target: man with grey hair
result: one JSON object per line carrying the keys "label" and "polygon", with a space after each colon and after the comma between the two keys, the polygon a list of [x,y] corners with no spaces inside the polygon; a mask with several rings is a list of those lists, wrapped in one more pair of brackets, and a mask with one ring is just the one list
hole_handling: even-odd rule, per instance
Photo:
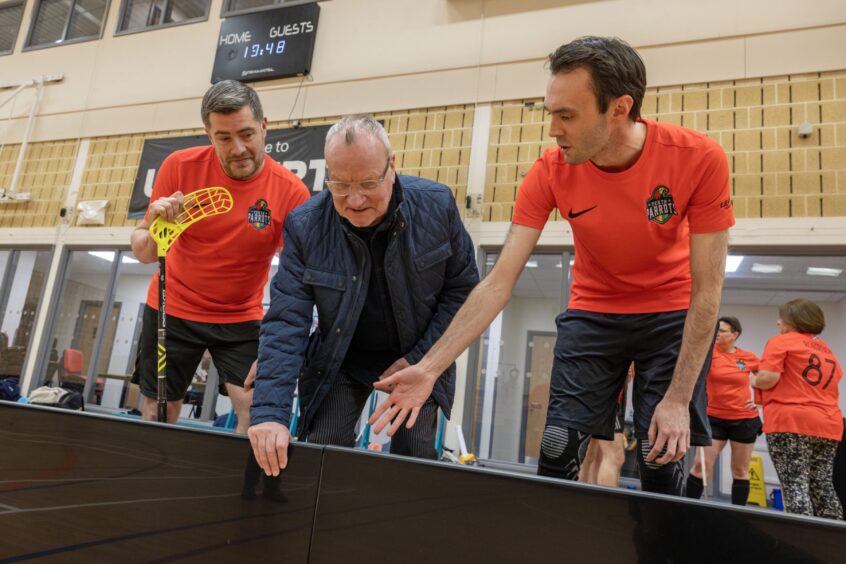
{"label": "man with grey hair", "polygon": [[[276,475],[286,466],[293,393],[298,381],[301,412],[299,437],[309,442],[354,447],[354,428],[375,382],[419,360],[442,333],[479,279],[472,241],[465,230],[450,189],[427,179],[397,174],[389,140],[381,124],[370,116],[345,116],[328,131],[324,152],[328,168],[327,189],[293,212],[286,223],[280,268],[271,285],[271,303],[261,328],[258,370],[248,433],[259,464],[267,474]],[[415,426],[398,430],[392,440],[391,453],[434,459],[438,407],[449,417],[454,395],[455,365],[445,369],[422,408]],[[318,328],[310,334],[313,307],[317,306]]]}
{"label": "man with grey hair", "polygon": [[[174,152],[165,159],[157,175],[146,217],[131,234],[132,253],[144,264],[157,261],[156,246],[148,230],[154,218],[161,216],[173,221],[181,212],[184,196],[201,188],[219,186],[227,188],[233,197],[233,210],[206,222],[198,222],[180,236],[168,252],[167,269],[167,420],[175,424],[186,392],[205,351],[209,351],[220,376],[220,392],[229,395],[238,416],[237,430],[243,433],[247,430],[251,392],[244,384],[249,372],[255,370],[259,325],[263,312],[262,299],[271,260],[280,247],[283,223],[289,212],[309,198],[309,191],[297,177],[265,154],[267,123],[256,91],[236,81],[222,81],[212,86],[203,97],[201,117],[212,146],[196,147]],[[158,276],[154,276],[149,287],[133,380],[140,384],[145,419],[156,420],[156,373]]]}

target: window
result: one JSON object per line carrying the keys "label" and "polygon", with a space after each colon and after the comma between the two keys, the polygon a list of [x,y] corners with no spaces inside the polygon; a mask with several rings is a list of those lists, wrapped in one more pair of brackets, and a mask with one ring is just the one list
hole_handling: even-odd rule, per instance
{"label": "window", "polygon": [[36,7],[27,47],[47,46],[69,42],[74,42],[99,38],[101,34],[103,21],[107,10],[108,0],[41,0]]}
{"label": "window", "polygon": [[13,52],[24,8],[24,2],[20,0],[18,1],[4,2],[0,3],[0,54],[8,54]]}
{"label": "window", "polygon": [[50,250],[0,250],[0,329],[0,378],[17,377],[21,375],[27,354],[31,347],[33,330],[50,264],[51,254]]}
{"label": "window", "polygon": [[118,33],[134,32],[163,27],[206,20],[209,12],[210,0],[125,0],[119,24]]}
{"label": "window", "polygon": [[315,0],[224,0],[221,16],[224,17],[237,14],[240,14],[263,10],[284,5],[302,4],[314,1]]}
{"label": "window", "polygon": [[[468,382],[468,395],[465,405],[465,437],[472,450],[482,459],[507,464],[536,463],[547,409],[550,372],[556,335],[555,317],[567,302],[569,291],[567,280],[571,255],[567,253],[536,253],[531,256],[514,289],[513,296],[507,307],[496,318],[481,339],[475,382]],[[497,259],[498,254],[486,254],[485,273],[490,272]]]}

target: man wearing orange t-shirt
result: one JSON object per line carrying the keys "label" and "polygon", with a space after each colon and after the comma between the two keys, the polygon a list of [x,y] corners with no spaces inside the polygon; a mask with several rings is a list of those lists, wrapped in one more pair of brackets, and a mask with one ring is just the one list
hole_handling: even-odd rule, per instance
{"label": "man wearing orange t-shirt", "polygon": [[[167,379],[168,423],[177,422],[182,401],[205,350],[209,351],[221,377],[221,391],[229,395],[238,416],[237,432],[247,432],[251,393],[244,384],[249,373],[255,371],[260,321],[263,315],[262,298],[272,258],[281,246],[283,222],[290,211],[309,198],[309,191],[295,175],[267,156],[264,149],[267,123],[256,91],[236,81],[222,81],[211,87],[203,98],[201,115],[212,146],[190,148],[172,153],[163,163],[156,178],[147,215],[131,234],[132,253],[144,264],[157,261],[156,245],[148,231],[152,221],[160,215],[172,221],[180,212],[184,194],[206,187],[224,186],[234,198],[232,211],[195,224],[178,238],[168,252],[167,269]],[[139,381],[144,400],[142,411],[145,419],[156,420],[156,373],[158,277],[154,276],[149,287],[134,378]]]}
{"label": "man wearing orange t-shirt", "polygon": [[617,396],[631,362],[635,362],[634,422],[641,449],[637,452],[643,489],[679,495],[685,486],[681,460],[691,444],[710,444],[710,433],[706,414],[704,380],[718,312],[727,248],[727,229],[734,223],[726,158],[720,146],[704,135],[677,126],[640,119],[640,108],[647,82],[642,60],[628,44],[616,38],[583,37],[561,47],[549,57],[550,76],[544,103],[550,115],[549,131],[559,146],[544,153],[529,171],[519,191],[510,230],[499,259],[491,273],[477,286],[440,340],[420,362],[375,384],[392,395],[374,412],[377,433],[392,419],[392,430],[408,418],[410,427],[439,374],[482,333],[506,303],[552,211],[557,208],[572,226],[575,244],[572,292],[568,309],[557,318],[558,332],[546,426],[542,439],[538,474],[576,480],[579,471],[581,446],[591,435],[612,438]]}

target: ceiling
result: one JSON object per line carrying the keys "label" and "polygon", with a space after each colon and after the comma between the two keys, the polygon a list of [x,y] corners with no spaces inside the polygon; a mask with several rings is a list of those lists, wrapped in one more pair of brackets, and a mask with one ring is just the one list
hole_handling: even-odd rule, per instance
{"label": "ceiling", "polygon": [[[742,257],[735,271],[726,273],[722,303],[737,305],[777,305],[798,297],[803,297],[820,302],[838,302],[846,296],[846,256],[781,256],[751,255]],[[555,299],[561,295],[563,270],[561,266],[562,254],[533,254],[514,290],[515,297]],[[814,267],[841,271],[840,275],[826,276],[808,274],[808,269]],[[489,272],[498,255],[488,254],[486,267]],[[757,272],[763,269],[777,270],[777,266],[781,268],[780,272]]]}

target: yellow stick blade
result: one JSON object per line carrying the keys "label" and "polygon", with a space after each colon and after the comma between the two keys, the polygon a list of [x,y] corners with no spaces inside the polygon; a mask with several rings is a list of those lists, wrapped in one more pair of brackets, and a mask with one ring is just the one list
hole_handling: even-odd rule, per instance
{"label": "yellow stick blade", "polygon": [[155,218],[150,228],[151,235],[157,245],[157,256],[165,256],[170,247],[179,235],[192,224],[204,218],[229,212],[232,208],[233,202],[231,195],[225,187],[210,187],[197,190],[186,195],[183,201],[181,212],[172,223],[160,216]]}

